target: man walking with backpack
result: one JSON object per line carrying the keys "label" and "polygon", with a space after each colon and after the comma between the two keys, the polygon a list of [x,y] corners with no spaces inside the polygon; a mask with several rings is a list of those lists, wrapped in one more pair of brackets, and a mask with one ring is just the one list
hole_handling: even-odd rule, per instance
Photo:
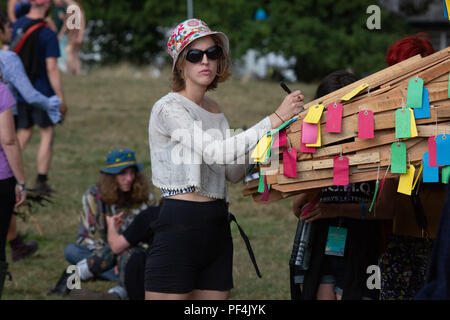
{"label": "man walking with backpack", "polygon": [[[50,0],[31,0],[31,8],[29,13],[25,16],[20,18],[12,25],[13,29],[13,41],[11,47],[20,57],[24,65],[29,78],[35,88],[40,92],[46,96],[51,96],[56,94],[63,102],[64,100],[61,77],[57,64],[57,60],[60,56],[59,46],[57,36],[47,25],[44,20],[48,14],[50,7]],[[37,155],[37,167],[38,175],[35,186],[36,191],[43,194],[49,194],[53,191],[47,183],[47,177],[50,167],[52,155],[52,142],[54,134],[54,127],[47,114],[28,105],[19,98],[18,105],[18,111],[17,124],[19,140],[23,149],[31,137],[33,126],[37,124],[40,128],[40,143]],[[60,109],[64,116],[66,109],[65,105]]]}
{"label": "man walking with backpack", "polygon": [[[48,14],[51,6],[50,0],[30,0],[31,7],[28,14],[18,19],[13,25],[13,34],[11,48],[22,60],[26,72],[35,89],[47,97],[57,95],[61,101],[61,113],[64,118],[67,109],[64,103],[63,91],[61,77],[58,67],[57,60],[60,56],[59,44],[56,33],[50,29],[44,20]],[[38,174],[34,188],[39,194],[48,195],[53,191],[47,183],[47,177],[50,167],[52,155],[52,146],[54,134],[54,126],[46,112],[28,105],[23,98],[19,97],[17,103],[18,114],[16,120],[17,135],[23,151],[31,136],[34,124],[40,127],[40,143],[37,154],[37,170]],[[24,243],[17,233],[15,220],[13,217],[8,233],[8,237],[12,250],[16,255],[16,261],[29,256],[37,250],[37,242]]]}

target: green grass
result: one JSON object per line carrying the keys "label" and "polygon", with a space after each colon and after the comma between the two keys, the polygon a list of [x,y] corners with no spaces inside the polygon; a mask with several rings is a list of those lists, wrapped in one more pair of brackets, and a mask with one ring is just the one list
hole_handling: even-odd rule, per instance
{"label": "green grass", "polygon": [[[153,79],[146,69],[138,70],[125,64],[111,68],[98,69],[86,76],[76,77],[64,76],[64,88],[69,109],[65,124],[57,127],[54,145],[54,156],[49,177],[51,186],[57,190],[52,203],[44,208],[37,208],[34,214],[44,231],[41,237],[32,221],[18,221],[19,231],[28,235],[27,239],[36,239],[41,247],[32,258],[9,264],[14,278],[13,282],[6,281],[3,299],[61,299],[47,294],[67,265],[63,256],[63,248],[70,242],[75,241],[81,204],[81,197],[86,188],[96,181],[99,169],[104,165],[105,155],[114,148],[127,147],[135,150],[138,161],[144,163],[146,175],[151,178],[148,139],[148,122],[152,105],[170,90],[169,73],[166,69],[159,79]],[[250,197],[242,198],[243,183],[230,186],[231,210],[250,238],[263,278],[259,279],[256,275],[244,244],[234,223],[232,227],[234,247],[234,263],[233,272],[235,288],[231,294],[231,299],[289,299],[289,259],[297,221],[291,212],[292,200],[287,199],[273,204],[257,204]],[[234,78],[220,85],[218,90],[210,94],[220,105],[232,128],[249,127],[276,109],[286,95],[276,82],[257,81],[243,82]],[[35,157],[39,140],[37,130],[23,154],[28,185],[33,186],[36,174]],[[112,287],[114,283],[103,281],[81,283],[84,288],[95,290],[105,290]],[[311,99],[316,86],[307,84],[290,84],[291,89],[302,89],[307,100]],[[8,247],[7,254],[10,261],[10,251]]]}

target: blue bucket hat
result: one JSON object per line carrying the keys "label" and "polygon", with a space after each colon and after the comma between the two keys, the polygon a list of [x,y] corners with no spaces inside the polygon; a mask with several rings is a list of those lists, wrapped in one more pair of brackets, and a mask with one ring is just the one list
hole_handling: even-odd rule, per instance
{"label": "blue bucket hat", "polygon": [[135,154],[134,151],[127,149],[116,149],[108,154],[106,158],[106,167],[100,170],[100,172],[110,174],[119,174],[123,170],[131,166],[135,166],[139,172],[143,169],[143,165],[136,162]]}

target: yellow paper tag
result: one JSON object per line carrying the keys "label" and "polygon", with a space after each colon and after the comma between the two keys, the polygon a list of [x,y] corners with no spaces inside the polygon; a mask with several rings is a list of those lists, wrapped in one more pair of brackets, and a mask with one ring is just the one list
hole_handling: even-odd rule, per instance
{"label": "yellow paper tag", "polygon": [[411,138],[417,137],[418,136],[418,132],[417,129],[414,115],[414,111],[410,108],[409,109],[411,113]]}
{"label": "yellow paper tag", "polygon": [[368,85],[369,84],[365,83],[363,84],[362,84],[358,87],[354,89],[350,92],[341,98],[341,100],[346,101],[350,100],[351,99],[355,96],[360,92],[368,87]]}
{"label": "yellow paper tag", "polygon": [[409,165],[409,166],[406,173],[405,174],[401,174],[397,191],[399,193],[405,194],[410,196],[412,191],[414,176],[415,172],[415,168],[413,165]]}
{"label": "yellow paper tag", "polygon": [[315,124],[319,123],[324,109],[324,105],[320,104],[312,106],[308,109],[308,113],[306,117],[305,117],[303,121],[308,123],[312,123]]}
{"label": "yellow paper tag", "polygon": [[272,136],[270,136],[266,135],[262,137],[253,151],[251,155],[251,158],[255,159],[255,161],[259,162],[263,162],[265,158],[265,156],[270,146],[271,142]]}
{"label": "yellow paper tag", "polygon": [[318,126],[318,130],[317,139],[316,143],[312,144],[306,144],[307,147],[321,147],[321,126],[319,122]]}

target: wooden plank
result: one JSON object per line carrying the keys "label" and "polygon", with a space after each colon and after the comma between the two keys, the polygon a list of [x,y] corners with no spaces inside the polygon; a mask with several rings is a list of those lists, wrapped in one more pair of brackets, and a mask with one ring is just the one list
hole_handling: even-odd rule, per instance
{"label": "wooden plank", "polygon": [[334,145],[336,146],[332,146],[320,148],[316,149],[316,151],[313,155],[313,159],[315,159],[323,157],[337,155],[341,153],[344,153],[343,149],[343,145]]}
{"label": "wooden plank", "polygon": [[447,59],[449,58],[447,57],[440,57],[442,58],[436,60],[429,64],[428,65],[417,68],[405,75],[403,75],[392,80],[380,86],[383,88],[389,86],[393,86],[398,85],[398,83],[402,82],[407,79],[409,79],[413,77],[418,73],[433,66],[442,62]]}
{"label": "wooden plank", "polygon": [[[302,119],[306,116],[308,108],[322,101],[326,105],[332,102],[337,101],[348,92],[366,82],[371,88],[375,88],[393,79],[401,77],[417,70],[428,66],[449,56],[450,51],[450,47],[423,58],[416,56],[379,71],[367,77],[353,83],[336,91],[318,99],[316,99],[305,105],[305,111],[300,113],[300,118]],[[436,76],[442,75],[440,74]]]}
{"label": "wooden plank", "polygon": [[[409,161],[413,162],[414,161],[419,161],[423,158],[423,153],[428,150],[428,140],[421,138],[417,138],[407,141],[402,141],[406,144],[408,156]],[[391,146],[385,146],[384,150],[380,151],[380,166],[387,166],[391,164],[390,150]],[[379,164],[363,164],[356,167],[359,169],[377,168]]]}
{"label": "wooden plank", "polygon": [[[349,165],[352,166],[363,164],[372,163],[378,163],[380,160],[380,156],[379,152],[373,152],[371,153],[361,153],[354,155],[348,156],[349,160]],[[321,160],[313,161],[312,166],[313,170],[316,170],[329,168],[333,168],[334,164],[333,165],[334,159],[324,159],[326,160]]]}
{"label": "wooden plank", "polygon": [[361,139],[355,138],[355,142],[347,143],[342,145],[343,153],[348,153],[357,151],[378,146],[382,145],[396,141],[395,134],[392,130],[382,131],[378,132],[373,139]]}
{"label": "wooden plank", "polygon": [[435,126],[437,125],[417,126],[417,128],[419,137],[427,137],[434,136],[442,134],[450,134],[450,123],[446,124],[448,125],[441,125]]}
{"label": "wooden plank", "polygon": [[[282,184],[274,185],[273,188],[280,191],[284,193],[297,192],[305,190],[310,190],[319,188],[323,188],[333,186],[333,179],[327,178],[329,179],[324,179],[312,181],[299,182],[295,183],[280,185]],[[356,173],[352,174],[349,178],[349,182],[353,183],[377,180],[378,171],[376,170],[372,172]],[[389,171],[386,176],[389,179],[394,178],[400,175],[396,174],[391,174]],[[380,176],[381,174],[381,168],[380,170]]]}
{"label": "wooden plank", "polygon": [[449,78],[449,74],[444,74],[430,81],[430,83],[443,82],[447,82],[448,84]]}

